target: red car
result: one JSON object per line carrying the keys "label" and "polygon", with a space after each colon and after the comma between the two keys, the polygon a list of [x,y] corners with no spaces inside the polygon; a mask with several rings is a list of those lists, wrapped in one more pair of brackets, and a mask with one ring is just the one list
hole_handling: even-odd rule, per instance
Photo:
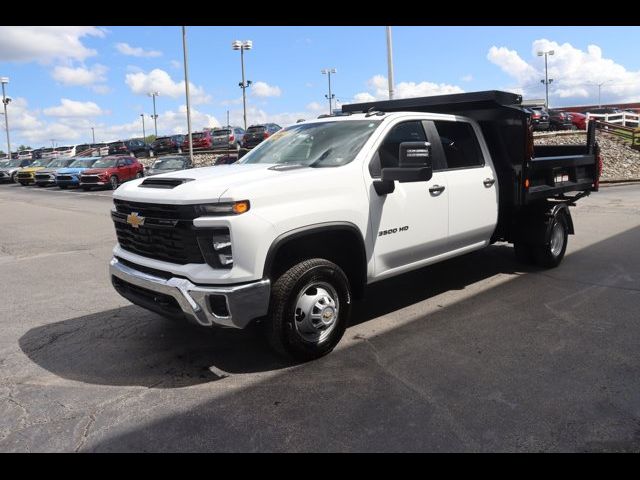
{"label": "red car", "polygon": [[126,155],[114,155],[104,157],[94,163],[90,169],[83,171],[80,177],[80,185],[85,191],[97,186],[104,187],[106,186],[114,190],[123,182],[136,178],[141,178],[144,174],[144,167],[136,158]]}
{"label": "red car", "polygon": [[[213,145],[213,139],[212,134],[210,130],[205,130],[201,132],[192,133],[193,149],[212,149]],[[188,151],[189,147],[189,140],[188,135],[185,135],[184,143],[183,141],[182,146],[182,151]]]}
{"label": "red car", "polygon": [[573,112],[568,112],[571,116],[571,121],[574,126],[578,129],[582,130],[586,130],[586,115],[581,113]]}

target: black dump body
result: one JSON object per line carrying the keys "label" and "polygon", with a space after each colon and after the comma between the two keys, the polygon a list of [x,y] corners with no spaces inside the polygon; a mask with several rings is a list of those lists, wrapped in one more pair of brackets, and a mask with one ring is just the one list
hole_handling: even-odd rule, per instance
{"label": "black dump body", "polygon": [[[548,205],[550,201],[566,201],[575,200],[591,191],[597,191],[599,171],[598,148],[595,142],[594,122],[590,122],[590,127],[585,145],[564,145],[534,146],[530,116],[521,108],[522,96],[502,91],[483,91],[478,92],[381,101],[343,105],[342,113],[370,112],[396,112],[401,111],[428,112],[461,115],[477,121],[482,131],[498,175],[499,189],[499,219],[494,240],[510,240],[514,219],[522,209],[529,209],[541,204]],[[573,197],[565,196],[570,192],[577,192]]]}

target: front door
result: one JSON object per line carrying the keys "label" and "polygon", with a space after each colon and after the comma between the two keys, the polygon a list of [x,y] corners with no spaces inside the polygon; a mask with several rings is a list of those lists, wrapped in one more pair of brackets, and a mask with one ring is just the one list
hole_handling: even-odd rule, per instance
{"label": "front door", "polygon": [[403,142],[429,141],[421,120],[399,121],[389,126],[369,165],[367,178],[370,192],[370,215],[369,222],[373,237],[374,277],[379,279],[426,264],[432,258],[446,252],[448,231],[448,200],[449,194],[446,175],[434,162],[433,177],[428,181],[403,183],[395,182],[395,191],[382,196],[375,192],[372,183],[378,179],[382,168],[398,166],[399,156],[399,145]]}

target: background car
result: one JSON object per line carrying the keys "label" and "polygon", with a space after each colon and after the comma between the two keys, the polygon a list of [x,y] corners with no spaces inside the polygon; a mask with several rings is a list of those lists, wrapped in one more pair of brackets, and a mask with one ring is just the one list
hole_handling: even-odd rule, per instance
{"label": "background car", "polygon": [[45,148],[40,148],[32,151],[32,160],[37,160],[42,158],[42,153],[44,149]]}
{"label": "background car", "polygon": [[137,159],[128,155],[114,155],[103,157],[95,162],[90,169],[83,171],[80,176],[80,185],[84,190],[88,190],[94,187],[108,187],[115,190],[119,184],[135,178],[139,178],[144,176],[144,167]]}
{"label": "background car", "polygon": [[22,150],[18,151],[18,159],[22,160],[27,159],[33,159],[33,150],[29,149],[24,149],[26,150]]}
{"label": "background car", "polygon": [[93,150],[91,144],[81,144],[76,147],[76,156],[90,156]]}
{"label": "background car", "polygon": [[127,154],[137,157],[149,157],[150,155],[151,147],[142,140],[138,139],[131,139],[129,140],[112,142],[108,144],[108,155]]}
{"label": "background car", "polygon": [[551,109],[549,112],[549,130],[571,130],[575,129],[575,128],[572,122],[572,113],[558,110]]}
{"label": "background car", "polygon": [[545,131],[549,129],[549,115],[544,106],[535,106],[523,109],[531,115],[531,123],[534,131]]}
{"label": "background car", "polygon": [[76,157],[66,168],[62,168],[56,171],[55,178],[57,186],[61,189],[65,189],[71,186],[79,186],[81,173],[92,167],[96,161],[102,157],[96,156],[94,157]]}
{"label": "background car", "polygon": [[147,176],[149,176],[192,168],[191,162],[188,156],[176,155],[169,155],[158,158],[147,170]]}
{"label": "background car", "polygon": [[[200,132],[192,133],[193,149],[212,149],[213,143],[212,135],[210,130],[204,130]],[[189,148],[189,138],[186,134],[184,140],[182,144],[182,150],[186,152]]]}
{"label": "background car", "polygon": [[151,143],[151,148],[156,155],[166,152],[181,153],[182,151],[182,145],[185,140],[185,135],[178,134],[178,135],[159,137]]}
{"label": "background car", "polygon": [[56,184],[56,170],[69,166],[75,159],[69,158],[58,158],[51,161],[47,166],[47,167],[36,172],[34,176],[34,184],[39,187],[52,186]]}
{"label": "background car", "polygon": [[57,153],[54,148],[43,148],[41,152],[41,154],[40,159],[45,160],[51,160],[57,156]]}
{"label": "background car", "polygon": [[17,159],[12,159],[3,161],[0,167],[0,183],[9,182],[16,182],[17,180],[16,176],[18,171],[22,168],[30,165],[34,160],[26,159],[21,160]]}
{"label": "background car", "polygon": [[279,125],[272,123],[267,123],[267,124],[251,125],[247,130],[243,138],[242,147],[246,149],[250,149],[256,146],[271,135],[281,129]]}
{"label": "background car", "polygon": [[107,143],[95,143],[90,145],[92,146],[93,151],[92,155],[100,156],[104,156],[108,155],[109,148]]}
{"label": "background car", "polygon": [[587,125],[586,124],[586,115],[582,113],[575,112],[571,112],[571,119],[572,123],[577,129],[582,130],[586,130]]}
{"label": "background car", "polygon": [[22,185],[22,186],[26,186],[35,183],[35,173],[46,168],[53,160],[47,159],[42,158],[42,159],[33,161],[30,165],[19,169],[16,175],[16,181]]}
{"label": "background car", "polygon": [[217,128],[212,131],[213,143],[213,149],[232,149],[238,151],[241,147],[245,132],[243,128],[227,126],[229,127]]}
{"label": "background car", "polygon": [[57,147],[54,149],[55,153],[56,153],[55,158],[70,158],[75,156],[76,154],[76,146],[60,146],[62,147]]}

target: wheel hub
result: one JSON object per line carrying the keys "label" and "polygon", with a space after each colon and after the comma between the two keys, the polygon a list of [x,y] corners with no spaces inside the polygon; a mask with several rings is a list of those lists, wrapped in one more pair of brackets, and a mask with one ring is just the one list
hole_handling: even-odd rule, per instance
{"label": "wheel hub", "polygon": [[296,331],[300,337],[309,342],[316,343],[320,343],[326,339],[335,327],[338,318],[339,308],[337,291],[330,285],[323,282],[318,282],[307,286],[303,288],[297,298],[296,302],[294,323]]}
{"label": "wheel hub", "polygon": [[550,245],[551,252],[556,258],[562,250],[564,241],[564,236],[562,226],[557,222],[553,227],[551,234]]}

